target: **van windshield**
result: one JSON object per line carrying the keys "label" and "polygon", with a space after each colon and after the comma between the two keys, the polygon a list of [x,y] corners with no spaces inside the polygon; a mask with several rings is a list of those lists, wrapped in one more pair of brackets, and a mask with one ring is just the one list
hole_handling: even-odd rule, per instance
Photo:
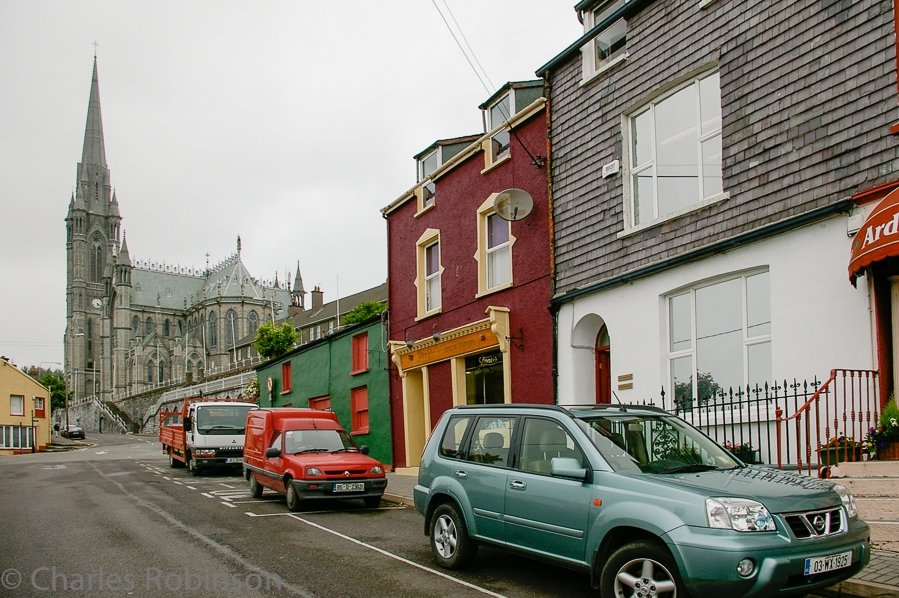
{"label": "van windshield", "polygon": [[247,413],[255,407],[248,405],[238,406],[206,406],[198,407],[195,416],[196,426],[199,433],[209,435],[227,435],[244,434],[246,425]]}
{"label": "van windshield", "polygon": [[742,467],[740,463],[731,456],[721,447],[702,433],[679,418],[663,415],[622,415],[578,418],[577,422],[611,467],[616,471],[626,471],[661,474],[668,474],[694,472]]}
{"label": "van windshield", "polygon": [[284,432],[284,454],[312,453],[319,452],[323,453],[344,452],[358,452],[356,445],[345,431],[328,429],[309,429],[305,430],[289,430]]}

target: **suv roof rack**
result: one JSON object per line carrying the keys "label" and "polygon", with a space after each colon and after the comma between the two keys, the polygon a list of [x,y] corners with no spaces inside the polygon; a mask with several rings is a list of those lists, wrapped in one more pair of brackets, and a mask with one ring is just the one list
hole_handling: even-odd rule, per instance
{"label": "suv roof rack", "polygon": [[595,411],[616,410],[625,413],[631,410],[640,411],[648,411],[668,414],[669,412],[653,405],[645,405],[630,403],[619,404],[617,403],[607,403],[609,404],[581,405],[566,405],[560,406],[567,410],[580,412],[587,411]]}

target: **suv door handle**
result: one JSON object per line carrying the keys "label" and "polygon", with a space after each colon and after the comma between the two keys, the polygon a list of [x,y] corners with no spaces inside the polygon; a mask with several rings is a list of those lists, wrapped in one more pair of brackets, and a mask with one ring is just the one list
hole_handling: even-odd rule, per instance
{"label": "suv door handle", "polygon": [[522,481],[520,481],[514,480],[516,481],[511,481],[509,485],[511,489],[521,490],[525,490],[526,488],[526,483]]}
{"label": "suv door handle", "polygon": [[467,477],[467,472],[463,471],[456,471],[455,470],[454,475],[459,478],[466,479]]}

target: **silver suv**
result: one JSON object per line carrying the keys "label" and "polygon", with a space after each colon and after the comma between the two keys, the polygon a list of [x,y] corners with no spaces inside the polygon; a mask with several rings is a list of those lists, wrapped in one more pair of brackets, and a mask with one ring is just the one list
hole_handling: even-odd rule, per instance
{"label": "silver suv", "polygon": [[631,405],[570,407],[511,404],[456,407],[445,412],[423,451],[414,497],[437,562],[446,568],[460,568],[474,561],[479,543],[502,547],[588,573],[603,597],[660,596],[798,596],[856,575],[870,560],[869,526],[858,518],[853,498],[844,487],[830,482],[768,468],[750,467],[683,420],[660,409]]}

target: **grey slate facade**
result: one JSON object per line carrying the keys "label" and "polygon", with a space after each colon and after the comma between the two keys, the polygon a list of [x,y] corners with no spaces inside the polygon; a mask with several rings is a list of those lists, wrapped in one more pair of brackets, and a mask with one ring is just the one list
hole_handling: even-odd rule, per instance
{"label": "grey slate facade", "polygon": [[[581,52],[577,49],[564,53],[537,72],[550,80],[553,197],[555,229],[556,297],[652,266],[797,216],[848,209],[844,201],[857,192],[896,178],[898,137],[888,132],[897,119],[895,33],[892,2],[876,1],[715,1],[703,8],[697,0],[649,2],[630,2],[638,8],[627,19],[627,59],[588,83],[581,83]],[[691,74],[716,65],[720,73],[722,120],[724,201],[623,238],[623,175],[601,179],[602,165],[622,156],[622,115]]]}

